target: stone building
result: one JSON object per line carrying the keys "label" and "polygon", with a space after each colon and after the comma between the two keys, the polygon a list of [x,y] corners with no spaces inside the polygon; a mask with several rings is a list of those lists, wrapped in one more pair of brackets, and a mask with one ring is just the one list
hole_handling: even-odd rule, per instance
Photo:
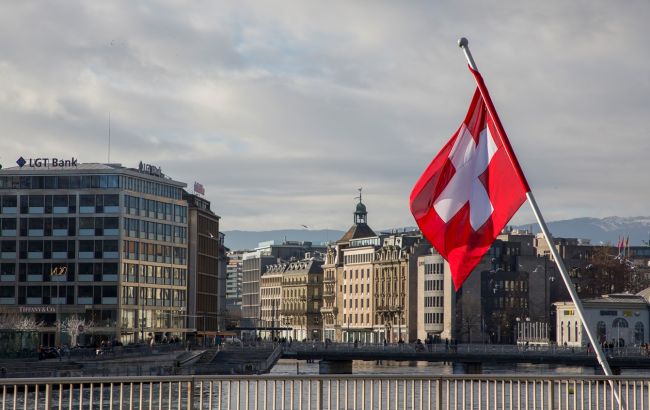
{"label": "stone building", "polygon": [[260,337],[268,339],[272,339],[278,336],[277,329],[281,322],[280,314],[282,306],[282,283],[283,275],[288,266],[287,262],[280,263],[267,266],[265,271],[260,278],[260,313],[261,317],[260,326]]}
{"label": "stone building", "polygon": [[342,268],[336,264],[337,252],[336,247],[328,246],[323,266],[323,303],[321,308],[321,312],[323,327],[323,336],[325,340],[333,341],[337,341],[341,340],[341,327],[338,319],[337,292],[337,281],[338,271]]}
{"label": "stone building", "polygon": [[283,336],[295,340],[322,340],[322,328],[321,312],[323,289],[323,260],[316,257],[289,262],[284,269],[282,273],[281,307],[280,314],[282,326],[291,330],[283,330]]}
{"label": "stone building", "polygon": [[[385,340],[391,344],[399,341],[410,342],[417,339],[417,319],[418,315],[417,302],[417,261],[419,256],[429,251],[430,246],[419,231],[390,234],[383,238],[381,245],[375,252],[375,256],[371,269],[375,269],[372,280],[373,296],[372,312],[374,317],[373,329],[378,342]],[[441,304],[443,300],[437,300]]]}
{"label": "stone building", "polygon": [[[649,307],[648,302],[642,295],[620,294],[612,294],[597,298],[586,299],[582,301],[587,323],[599,343],[606,342],[618,347],[637,346],[649,342]],[[580,320],[573,302],[556,302],[555,306],[557,311],[556,334],[556,343],[561,346],[587,346],[589,340]]]}

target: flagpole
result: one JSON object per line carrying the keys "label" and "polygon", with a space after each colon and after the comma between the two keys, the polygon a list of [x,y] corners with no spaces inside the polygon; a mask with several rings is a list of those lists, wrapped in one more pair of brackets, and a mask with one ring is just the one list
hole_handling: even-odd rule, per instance
{"label": "flagpole", "polygon": [[[583,306],[571,281],[563,261],[556,248],[554,242],[537,204],[533,194],[518,163],[513,163],[522,178],[522,182],[527,189],[526,196],[544,236],[564,282],[575,306],[586,333],[596,353],[597,359],[603,370],[606,376],[613,376],[611,369],[604,355],[600,345],[595,338],[591,330],[587,324]],[[458,40],[458,45],[463,51],[470,67],[476,72],[479,72],[468,47],[468,40],[464,37]],[[487,107],[495,123],[497,130],[505,136],[503,128],[492,103],[489,98],[484,98]],[[612,384],[612,390],[618,401],[622,406],[622,404],[614,387]],[[480,94],[485,94],[483,89]],[[515,156],[508,155],[511,159]],[[503,142],[507,144],[507,139]],[[506,149],[510,148],[508,144]],[[481,85],[479,82],[479,89]]]}

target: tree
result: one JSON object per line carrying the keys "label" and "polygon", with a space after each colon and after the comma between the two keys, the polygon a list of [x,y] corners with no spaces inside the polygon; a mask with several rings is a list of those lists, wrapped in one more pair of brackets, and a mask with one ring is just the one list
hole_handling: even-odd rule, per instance
{"label": "tree", "polygon": [[61,332],[68,334],[70,337],[70,345],[73,346],[77,345],[77,339],[80,334],[86,332],[90,330],[94,327],[94,323],[92,321],[88,321],[75,315],[62,321],[61,325]]}
{"label": "tree", "polygon": [[17,331],[35,331],[42,327],[43,327],[43,322],[36,322],[36,320],[30,317],[22,315],[16,314],[2,314],[0,317],[0,329],[12,330]]}
{"label": "tree", "polygon": [[621,293],[636,293],[650,285],[647,275],[628,261],[623,258],[613,256],[608,254],[606,246],[594,250],[590,263],[584,267],[572,269],[571,273],[577,286],[578,295],[582,298],[588,298],[599,297],[606,294]]}

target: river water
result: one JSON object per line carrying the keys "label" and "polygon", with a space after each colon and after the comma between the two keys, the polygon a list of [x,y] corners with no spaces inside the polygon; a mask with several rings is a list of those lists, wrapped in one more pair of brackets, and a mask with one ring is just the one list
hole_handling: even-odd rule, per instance
{"label": "river water", "polygon": [[[383,361],[379,363],[372,361],[353,361],[353,374],[373,376],[380,374],[405,374],[417,376],[432,376],[464,374],[462,366],[433,362],[425,362]],[[541,365],[522,363],[503,363],[499,364],[484,364],[482,370],[483,374],[488,375],[508,374],[513,375],[557,375],[561,376],[578,375],[583,376],[596,374],[595,369],[591,367],[571,366],[540,364]],[[270,374],[287,375],[305,374],[314,375],[319,374],[319,367],[318,362],[310,363],[288,359],[281,359],[271,370]],[[650,372],[646,369],[622,369],[621,376],[648,376]]]}

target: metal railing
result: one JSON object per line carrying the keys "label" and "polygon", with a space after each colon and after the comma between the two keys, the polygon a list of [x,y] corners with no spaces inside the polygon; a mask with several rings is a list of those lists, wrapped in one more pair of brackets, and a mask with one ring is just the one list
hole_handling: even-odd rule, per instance
{"label": "metal railing", "polygon": [[[554,345],[548,346],[530,346],[503,344],[443,344],[439,343],[433,344],[389,344],[385,346],[381,344],[343,343],[301,342],[294,342],[290,345],[285,343],[284,348],[287,352],[292,351],[296,352],[305,351],[352,352],[371,352],[400,353],[404,352],[423,353],[455,353],[496,354],[533,355],[549,355],[594,356],[593,350],[586,347],[567,347]],[[620,347],[604,349],[608,357],[650,357],[650,352],[644,347]]]}
{"label": "metal railing", "polygon": [[[243,376],[80,378],[54,379],[0,379],[0,391],[2,410],[31,409],[191,409],[316,409],[320,410],[347,409],[440,409],[556,409],[560,410],[611,409],[649,409],[650,378],[614,377],[611,385],[604,376],[460,376],[426,377],[397,375],[363,376],[359,375],[279,376],[268,375],[252,377]],[[619,406],[614,397],[615,390],[624,403]]]}

